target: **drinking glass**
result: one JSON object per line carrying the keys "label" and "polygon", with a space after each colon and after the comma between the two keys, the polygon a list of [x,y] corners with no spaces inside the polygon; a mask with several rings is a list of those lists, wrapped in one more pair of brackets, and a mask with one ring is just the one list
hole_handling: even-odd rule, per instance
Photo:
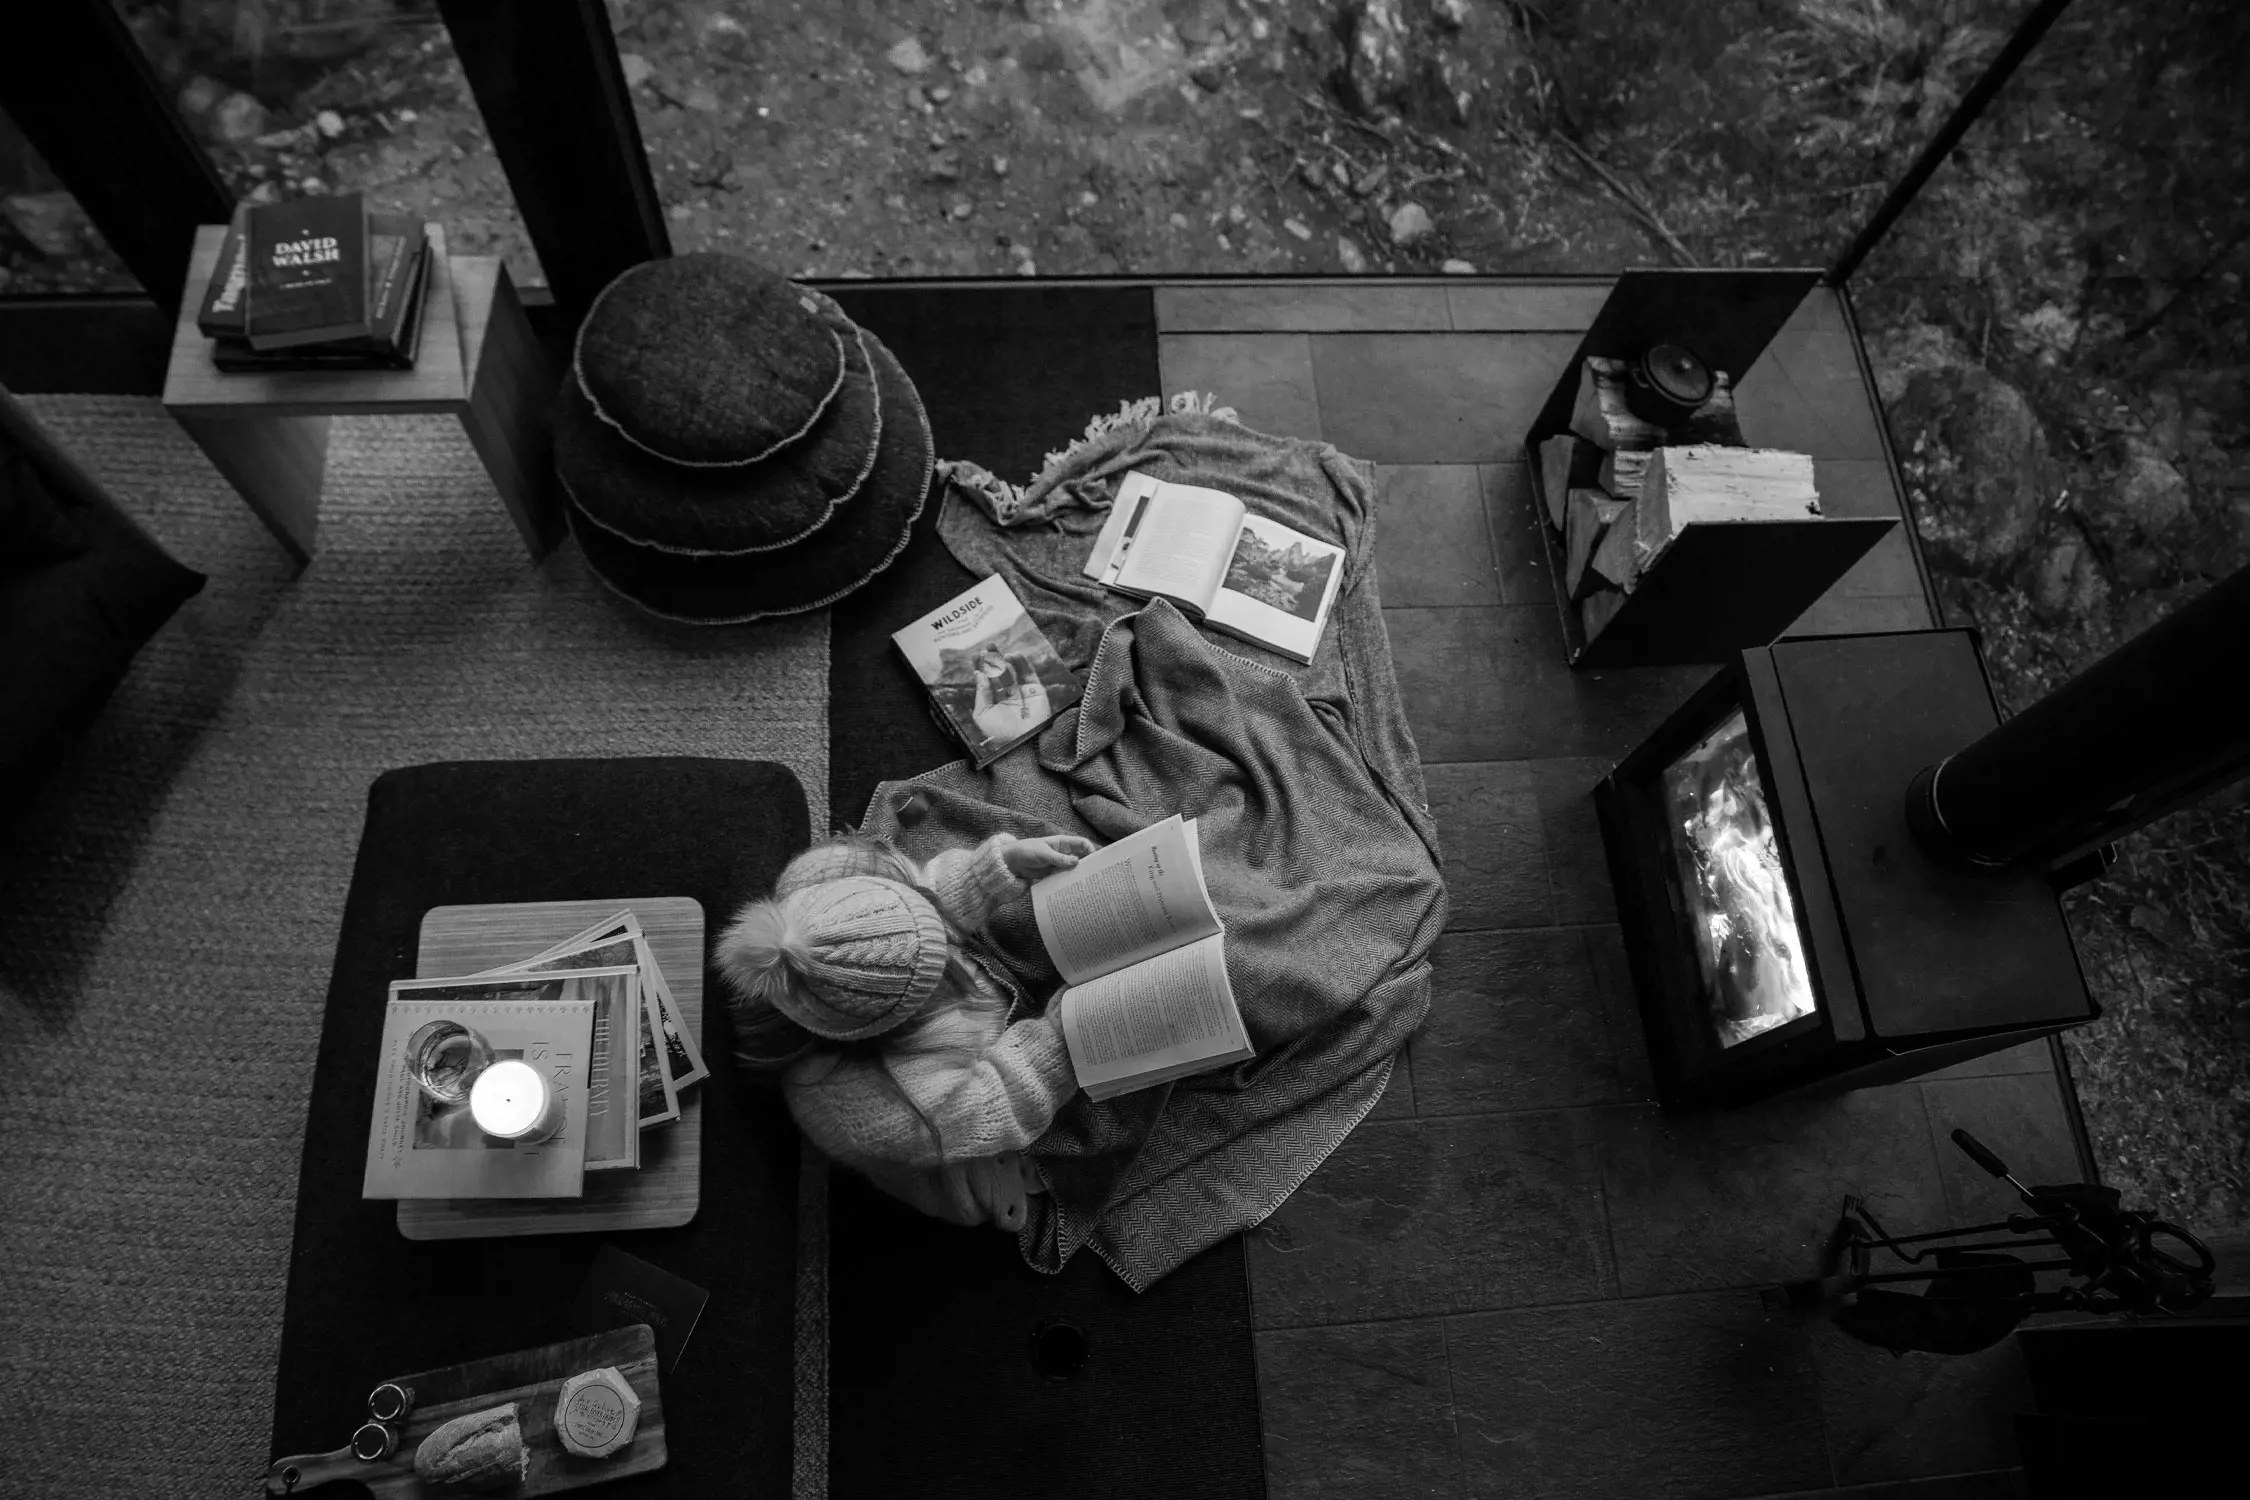
{"label": "drinking glass", "polygon": [[409,1040],[410,1069],[418,1085],[436,1101],[450,1105],[465,1102],[476,1079],[491,1061],[491,1050],[485,1039],[476,1031],[456,1021],[442,1018],[425,1024]]}

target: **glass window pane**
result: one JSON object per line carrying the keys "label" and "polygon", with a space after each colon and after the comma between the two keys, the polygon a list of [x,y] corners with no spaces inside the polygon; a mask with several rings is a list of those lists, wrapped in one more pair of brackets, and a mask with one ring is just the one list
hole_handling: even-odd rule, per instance
{"label": "glass window pane", "polygon": [[[2250,440],[2250,150],[2243,132],[2241,59],[2250,53],[2250,9],[2233,0],[2071,6],[1853,278],[1853,295],[1932,572],[1953,624],[1977,625],[2002,703],[2018,710],[2250,561],[2250,495],[2240,476]],[[2228,1128],[2250,1091],[2250,1054],[2237,1044],[2250,978],[2250,802],[2238,785],[2121,840],[2119,867],[2065,897],[2072,930],[2104,1019],[2065,1036],[2102,1179],[2140,1207],[2204,1232],[2244,1223],[2239,1131]]]}
{"label": "glass window pane", "polygon": [[113,0],[230,189],[253,203],[322,192],[362,192],[378,210],[413,214],[444,225],[452,254],[502,254],[518,286],[545,284],[537,260],[433,0]]}
{"label": "glass window pane", "polygon": [[138,282],[111,249],[79,205],[4,112],[0,110],[0,295],[69,292],[139,292]]}
{"label": "glass window pane", "polygon": [[2005,37],[2023,0],[1720,0],[1659,7],[1636,0],[1364,0],[1032,0],[941,8],[889,0],[848,7],[749,0],[725,8],[611,0],[613,24],[676,248],[737,247],[785,270],[834,274],[1175,273],[1607,272],[1629,264],[1818,265],[1832,259]]}

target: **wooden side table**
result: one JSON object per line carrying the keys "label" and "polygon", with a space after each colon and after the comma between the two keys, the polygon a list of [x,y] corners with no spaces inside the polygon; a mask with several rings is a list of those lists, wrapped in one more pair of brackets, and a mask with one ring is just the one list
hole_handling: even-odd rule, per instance
{"label": "wooden side table", "polygon": [[499,257],[448,257],[442,226],[430,225],[431,262],[418,364],[413,370],[220,372],[195,319],[226,232],[224,226],[199,226],[170,354],[162,402],[301,567],[313,551],[331,416],[445,413],[457,416],[535,560],[558,542],[565,526],[552,489],[549,411],[555,380]]}

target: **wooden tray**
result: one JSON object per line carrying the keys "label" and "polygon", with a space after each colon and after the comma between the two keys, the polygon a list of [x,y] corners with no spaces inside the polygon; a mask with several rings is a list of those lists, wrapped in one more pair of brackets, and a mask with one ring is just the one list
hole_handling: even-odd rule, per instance
{"label": "wooden tray", "polygon": [[[639,1170],[586,1173],[584,1196],[575,1199],[403,1200],[398,1204],[398,1229],[409,1240],[431,1240],[677,1227],[692,1221],[699,1207],[702,1136],[702,1094],[712,1083],[708,1078],[682,1098],[680,1119],[643,1132]],[[433,907],[425,916],[420,929],[417,975],[424,978],[464,975],[522,960],[626,907],[634,911],[692,1034],[702,1040],[705,917],[699,902],[687,897]]]}
{"label": "wooden tray", "polygon": [[[417,1400],[389,1457],[372,1463],[353,1458],[348,1446],[331,1453],[290,1456],[269,1466],[265,1491],[275,1495],[297,1494],[336,1479],[353,1479],[366,1486],[378,1500],[414,1500],[457,1492],[453,1486],[426,1485],[414,1474],[414,1455],[422,1441],[446,1420],[515,1401],[530,1463],[524,1482],[504,1492],[513,1498],[546,1495],[661,1469],[668,1461],[655,1343],[649,1325],[638,1324],[596,1335],[418,1373],[370,1380],[370,1391],[387,1379],[413,1388]],[[624,1449],[601,1459],[582,1458],[563,1450],[553,1425],[554,1406],[564,1380],[583,1371],[613,1366],[623,1375],[642,1402],[635,1437]]]}

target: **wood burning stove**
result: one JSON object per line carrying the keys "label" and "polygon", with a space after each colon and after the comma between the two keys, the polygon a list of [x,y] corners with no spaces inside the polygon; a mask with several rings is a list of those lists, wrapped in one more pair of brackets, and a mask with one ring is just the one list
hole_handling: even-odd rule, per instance
{"label": "wood burning stove", "polygon": [[1969,872],[1928,855],[1909,826],[1906,791],[1919,772],[1990,732],[2000,721],[1973,637],[1960,629],[1788,640],[1742,653],[1597,786],[1595,797],[1659,1093],[1668,1104],[1738,1104],[1779,1094],[1852,1088],[1915,1075],[2096,1017],[2047,871]]}

